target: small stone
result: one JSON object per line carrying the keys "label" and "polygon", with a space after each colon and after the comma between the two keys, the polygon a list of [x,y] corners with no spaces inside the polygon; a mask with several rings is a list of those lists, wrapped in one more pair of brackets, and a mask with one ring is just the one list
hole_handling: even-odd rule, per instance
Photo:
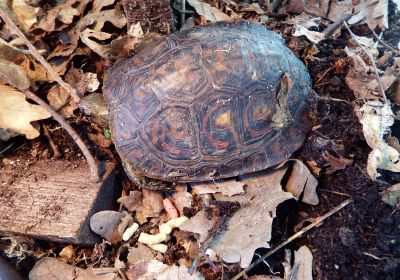
{"label": "small stone", "polygon": [[354,234],[353,231],[346,227],[341,227],[339,230],[339,236],[341,241],[343,245],[347,246],[351,246],[355,244],[356,243],[356,239]]}

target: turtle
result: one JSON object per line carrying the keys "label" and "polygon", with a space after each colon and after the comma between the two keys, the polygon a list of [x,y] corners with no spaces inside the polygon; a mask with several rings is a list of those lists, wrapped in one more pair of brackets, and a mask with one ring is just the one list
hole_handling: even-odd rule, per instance
{"label": "turtle", "polygon": [[237,176],[269,168],[286,160],[301,146],[311,126],[310,113],[313,99],[310,76],[304,64],[284,43],[283,39],[276,33],[260,25],[241,21],[237,22],[220,22],[181,31],[143,43],[128,57],[118,60],[109,70],[105,77],[103,92],[110,114],[110,124],[111,136],[128,176],[132,179],[138,174],[168,182],[191,182],[206,181]]}

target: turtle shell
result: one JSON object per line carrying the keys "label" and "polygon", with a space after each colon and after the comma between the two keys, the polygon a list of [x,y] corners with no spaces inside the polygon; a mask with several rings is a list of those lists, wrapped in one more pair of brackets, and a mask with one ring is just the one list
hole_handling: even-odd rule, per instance
{"label": "turtle shell", "polygon": [[104,94],[110,110],[110,124],[112,139],[128,173],[138,172],[148,177],[180,182],[201,181],[234,176],[264,169],[282,162],[301,146],[310,127],[311,82],[306,67],[284,44],[281,37],[261,26],[244,22],[228,23],[224,22],[186,30],[141,45],[131,57],[117,62],[109,71],[105,81]]}

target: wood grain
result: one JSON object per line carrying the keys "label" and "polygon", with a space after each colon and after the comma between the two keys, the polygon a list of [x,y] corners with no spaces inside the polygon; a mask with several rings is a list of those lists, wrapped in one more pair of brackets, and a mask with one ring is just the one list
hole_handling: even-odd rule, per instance
{"label": "wood grain", "polygon": [[91,215],[98,211],[114,208],[119,189],[114,170],[116,164],[110,163],[103,164],[103,173],[102,180],[98,183],[92,183],[89,178],[87,163],[80,161],[73,162],[60,160],[41,160],[33,163],[13,161],[2,165],[0,169],[0,235],[17,234],[26,235],[41,239],[86,245],[93,244],[100,240],[90,229],[88,221]]}

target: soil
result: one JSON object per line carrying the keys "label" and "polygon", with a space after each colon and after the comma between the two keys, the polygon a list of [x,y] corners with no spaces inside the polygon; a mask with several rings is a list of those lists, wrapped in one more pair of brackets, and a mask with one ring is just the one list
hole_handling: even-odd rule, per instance
{"label": "soil", "polygon": [[[318,101],[316,128],[309,135],[302,149],[293,156],[305,162],[314,173],[318,173],[320,203],[316,207],[290,201],[278,206],[278,216],[273,225],[272,248],[295,233],[294,226],[307,219],[321,216],[350,197],[353,202],[327,219],[324,223],[287,247],[294,250],[305,244],[311,249],[314,258],[313,269],[314,279],[369,279],[399,279],[400,271],[400,212],[382,202],[378,193],[399,179],[399,175],[388,172],[381,172],[386,183],[371,181],[365,171],[367,157],[370,150],[363,137],[361,127],[355,115],[351,104],[330,100]],[[287,37],[287,43],[306,63],[313,79],[314,89],[319,96],[340,99],[351,102],[355,99],[352,92],[347,86],[344,79],[351,63],[343,50],[347,43],[349,36],[345,31],[338,39],[322,41],[318,47],[319,53],[310,58],[309,53],[313,51],[309,42],[302,38]],[[46,137],[42,136],[29,142],[24,137],[18,137],[9,142],[0,142],[0,152],[13,143],[10,148],[0,154],[0,158],[9,160],[34,161],[52,157],[53,153]],[[82,158],[81,153],[62,129],[57,129],[58,125],[50,120],[43,123],[47,125],[64,158]],[[44,252],[48,255],[56,255],[64,245],[40,241],[36,241],[28,250],[35,251],[19,264],[19,269],[25,277],[34,264],[37,256]],[[119,249],[103,244],[93,249],[81,249],[81,254],[92,255],[92,263],[111,265]],[[353,164],[331,174],[327,174],[328,162],[323,159],[322,155],[325,150],[336,156],[342,156],[353,160]],[[267,260],[270,268],[261,263],[248,275],[282,272],[283,250]],[[90,121],[79,117],[69,121],[85,140],[89,132],[98,132],[98,128],[92,127]],[[112,146],[103,150],[88,140],[98,159],[118,159]],[[353,31],[358,35],[372,36],[368,28],[360,27]],[[107,252],[108,259],[98,260],[94,257],[99,252]],[[217,279],[221,276],[208,272],[209,279]],[[232,276],[239,271],[237,267],[232,267]],[[7,246],[7,242],[0,241],[0,248]],[[257,254],[263,254],[266,250],[257,250]],[[85,267],[85,263],[78,263],[76,265]],[[204,272],[205,267],[201,266],[200,271]],[[393,30],[398,30],[400,26],[395,26]],[[126,177],[124,183],[130,185]]]}

